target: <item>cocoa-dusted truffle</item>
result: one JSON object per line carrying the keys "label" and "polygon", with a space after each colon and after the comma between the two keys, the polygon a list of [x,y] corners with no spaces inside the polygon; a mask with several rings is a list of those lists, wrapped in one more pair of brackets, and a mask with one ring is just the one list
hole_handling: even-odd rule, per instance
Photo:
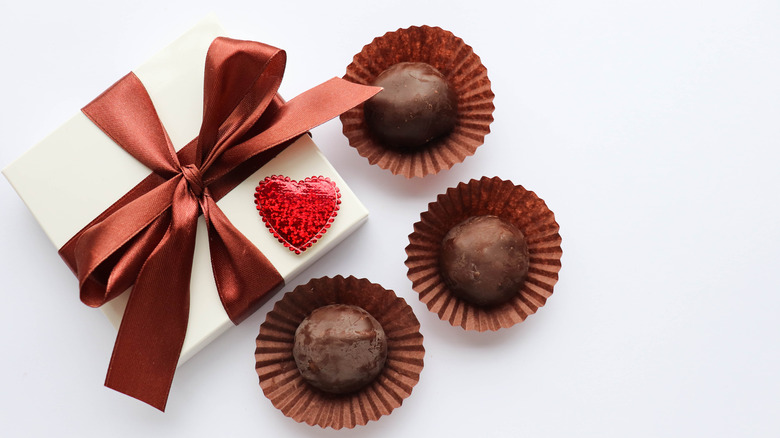
{"label": "cocoa-dusted truffle", "polygon": [[387,355],[387,342],[384,330],[376,319],[360,307],[341,304],[333,304],[316,309],[302,321],[295,332],[293,354],[297,366],[303,378],[312,385],[324,391],[341,394],[351,392],[361,388],[371,382],[383,369]]}
{"label": "cocoa-dusted truffle", "polygon": [[487,215],[472,217],[454,226],[443,239],[440,260],[441,273],[446,283],[453,293],[463,299],[480,306],[489,306],[499,304],[507,301],[520,292],[529,268],[529,256],[527,244],[523,233],[511,224],[495,216]]}
{"label": "cocoa-dusted truffle", "polygon": [[419,147],[438,137],[445,135],[452,131],[457,121],[457,96],[448,84],[446,78],[436,69],[427,63],[417,62],[402,62],[391,66],[376,77],[372,84],[384,89],[364,104],[365,121],[370,130],[385,146],[402,149],[407,149]]}

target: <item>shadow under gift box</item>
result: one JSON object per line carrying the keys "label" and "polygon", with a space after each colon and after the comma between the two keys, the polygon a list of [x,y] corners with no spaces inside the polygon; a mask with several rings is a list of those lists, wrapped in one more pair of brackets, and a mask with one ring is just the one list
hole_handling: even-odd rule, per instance
{"label": "shadow under gift box", "polygon": [[[268,258],[287,283],[365,222],[369,213],[308,136],[304,135],[216,203],[234,226]],[[117,145],[80,112],[2,171],[58,250],[85,226],[148,175],[150,170]],[[208,17],[134,71],[147,90],[174,146],[178,150],[198,135],[203,107],[204,60],[211,41],[225,33],[214,17]],[[296,255],[277,241],[264,225],[254,203],[255,188],[262,179],[272,175],[283,175],[295,180],[321,175],[335,182],[341,193],[341,207],[331,227],[318,242],[300,255]],[[219,299],[211,266],[205,221],[201,215],[198,225],[191,281],[189,321],[179,362],[179,366],[233,325]],[[129,293],[125,293],[101,308],[113,325],[119,327]],[[74,282],[62,288],[72,288],[74,299],[78,299],[78,288]]]}

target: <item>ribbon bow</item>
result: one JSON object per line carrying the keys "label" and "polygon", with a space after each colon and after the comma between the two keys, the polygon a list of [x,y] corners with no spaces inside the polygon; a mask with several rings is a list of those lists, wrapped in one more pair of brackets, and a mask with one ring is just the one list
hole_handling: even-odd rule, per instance
{"label": "ribbon bow", "polygon": [[128,74],[83,109],[84,113],[121,147],[154,172],[84,228],[59,251],[79,279],[81,301],[90,306],[99,307],[133,286],[117,337],[105,385],[164,410],[187,328],[189,308],[189,288],[198,216],[202,213],[207,225],[212,266],[220,298],[229,318],[237,324],[257,309],[267,295],[283,285],[283,279],[266,257],[231,224],[215,202],[304,132],[364,102],[380,90],[334,78],[284,103],[277,94],[286,62],[285,52],[262,43],[216,38],[208,50],[205,67],[204,114],[199,136],[177,153],[159,119],[146,89],[133,73]]}

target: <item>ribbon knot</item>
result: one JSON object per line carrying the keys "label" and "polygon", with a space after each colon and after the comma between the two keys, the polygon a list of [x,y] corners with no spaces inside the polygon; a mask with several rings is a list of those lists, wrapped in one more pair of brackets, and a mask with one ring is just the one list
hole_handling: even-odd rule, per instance
{"label": "ribbon knot", "polygon": [[117,337],[106,380],[106,386],[137,398],[163,411],[187,330],[189,311],[189,290],[198,218],[202,214],[205,218],[213,273],[219,296],[227,314],[235,324],[247,317],[284,283],[283,278],[258,248],[234,227],[215,203],[294,140],[316,126],[362,103],[380,90],[334,78],[285,103],[277,94],[286,62],[285,52],[261,43],[218,38],[210,45],[205,64],[203,121],[198,137],[176,152],[141,81],[131,72],[81,110],[121,148],[149,168],[152,173],[75,235],[59,252],[78,277],[82,302],[95,308],[117,297],[132,287]]}
{"label": "ribbon knot", "polygon": [[204,191],[205,187],[202,178],[201,172],[195,165],[189,164],[181,168],[182,173],[184,178],[187,182],[190,190],[195,197],[200,199]]}

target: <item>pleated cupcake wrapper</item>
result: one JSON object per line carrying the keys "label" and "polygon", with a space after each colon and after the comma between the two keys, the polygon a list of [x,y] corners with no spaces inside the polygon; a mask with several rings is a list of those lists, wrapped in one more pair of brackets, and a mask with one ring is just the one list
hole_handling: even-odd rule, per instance
{"label": "pleated cupcake wrapper", "polygon": [[[421,301],[441,319],[461,328],[482,332],[510,327],[521,322],[544,305],[553,292],[561,265],[562,251],[558,225],[553,213],[535,193],[511,182],[495,178],[484,177],[449,189],[428,206],[428,211],[422,213],[420,221],[414,224],[414,232],[409,235],[410,244],[406,247],[408,275]],[[518,295],[506,303],[490,307],[480,307],[461,299],[451,292],[444,281],[440,271],[439,259],[443,238],[452,227],[472,216],[495,215],[511,223],[525,234],[529,250],[530,266],[526,280]]]}
{"label": "pleated cupcake wrapper", "polygon": [[376,38],[354,57],[343,78],[359,84],[369,84],[382,72],[393,65],[402,62],[424,62],[433,66],[443,74],[458,97],[458,116],[456,125],[451,133],[430,142],[425,146],[409,152],[399,151],[385,146],[373,137],[364,119],[363,104],[339,116],[343,125],[343,132],[360,155],[382,168],[407,177],[422,177],[448,169],[473,154],[484,141],[485,135],[490,132],[489,125],[493,120],[494,98],[487,72],[480,59],[465,42],[450,32],[437,27],[423,26],[397,30]]}
{"label": "pleated cupcake wrapper", "polygon": [[[314,279],[286,294],[278,301],[261,326],[257,340],[256,369],[263,392],[282,413],[298,422],[337,429],[355,427],[389,414],[407,398],[418,381],[423,367],[423,337],[419,331],[420,325],[410,306],[393,292],[365,279],[338,276]],[[380,375],[370,384],[356,392],[340,395],[324,392],[307,383],[300,375],[292,354],[295,331],[304,318],[317,308],[332,304],[345,304],[359,306],[371,314],[382,326],[387,337],[388,351],[386,363]]]}

